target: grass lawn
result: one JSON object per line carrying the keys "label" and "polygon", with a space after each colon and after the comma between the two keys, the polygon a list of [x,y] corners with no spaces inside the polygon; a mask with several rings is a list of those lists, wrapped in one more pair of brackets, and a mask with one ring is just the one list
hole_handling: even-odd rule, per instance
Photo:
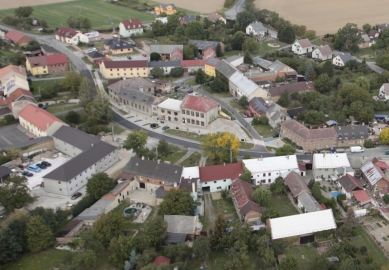
{"label": "grass lawn", "polygon": [[24,255],[19,261],[13,262],[6,265],[1,269],[8,270],[31,270],[52,269],[62,262],[64,255],[69,251],[58,250],[53,248],[37,253],[28,253]]}
{"label": "grass lawn", "polygon": [[88,60],[89,59],[85,56],[81,58],[82,60],[85,64],[94,66],[94,64]]}
{"label": "grass lawn", "polygon": [[[259,46],[259,50],[258,51],[255,55],[259,55],[261,56],[266,54],[266,53],[274,51],[278,49],[287,45],[287,44],[274,39],[268,39],[258,42]],[[279,45],[279,47],[272,47],[268,45],[270,43],[275,43]]]}
{"label": "grass lawn", "polygon": [[255,125],[254,127],[257,132],[262,136],[265,138],[272,137],[273,134],[276,133],[278,133],[269,125]]}
{"label": "grass lawn", "polygon": [[0,55],[2,55],[8,57],[12,55],[13,53],[9,51],[1,50],[0,51]]}
{"label": "grass lawn", "polygon": [[170,129],[163,131],[172,135],[178,136],[184,138],[201,142],[204,138],[206,136],[202,134],[198,135],[200,134],[185,131],[173,129]]}
{"label": "grass lawn", "polygon": [[172,164],[174,164],[186,154],[188,150],[182,147],[177,146],[175,145],[169,144],[169,150],[172,152],[169,155],[160,157],[163,161],[168,161]]}
{"label": "grass lawn", "polygon": [[48,80],[32,81],[32,87],[34,88],[34,92],[35,94],[39,94],[39,87],[40,87],[42,91],[42,89],[49,85],[56,84],[62,84],[63,79],[57,79],[53,80]]}
{"label": "grass lawn", "polygon": [[58,113],[64,111],[64,112],[72,110],[76,108],[80,108],[81,106],[77,104],[65,104],[62,106],[61,104],[58,104],[54,105],[50,105],[47,109],[47,111],[53,114]]}
{"label": "grass lawn", "polygon": [[222,214],[226,217],[229,217],[238,218],[236,211],[233,204],[231,196],[225,200],[222,199],[218,200],[212,200],[212,204],[216,215],[218,214]]}
{"label": "grass lawn", "polygon": [[237,111],[242,112],[243,112],[247,109],[239,105],[236,101],[233,100],[229,102],[229,105]]}
{"label": "grass lawn", "polygon": [[358,52],[354,53],[353,56],[354,56],[361,59],[366,58],[366,61],[375,61],[375,58],[382,54],[385,51],[381,50],[377,50],[375,51],[370,47],[366,48],[363,48],[358,50]]}
{"label": "grass lawn", "polygon": [[112,125],[114,130],[114,135],[117,135],[125,131],[125,128],[124,128],[120,125],[116,123],[111,123],[109,126],[109,127],[112,131]]}
{"label": "grass lawn", "polygon": [[243,52],[241,51],[236,50],[232,50],[230,51],[224,52],[223,56],[226,57],[228,57],[241,54],[242,56],[243,54]]}
{"label": "grass lawn", "polygon": [[218,98],[228,98],[233,96],[228,92],[217,93],[213,92],[209,86],[205,85],[203,86],[202,87],[203,90],[208,92],[212,94],[214,96]]}
{"label": "grass lawn", "polygon": [[[310,270],[310,263],[314,261],[316,257],[320,256],[316,248],[312,246],[304,245],[301,245],[297,246],[291,246],[285,250],[285,254],[288,258],[288,256],[292,256],[296,258],[299,262],[299,268],[297,269],[306,270]],[[304,259],[301,257],[304,256]]]}
{"label": "grass lawn", "polygon": [[327,43],[319,39],[316,40],[311,42],[313,44],[319,46],[324,45],[328,44]]}
{"label": "grass lawn", "polygon": [[198,166],[201,158],[201,153],[197,152],[191,154],[187,159],[183,161],[180,165],[184,167]]}
{"label": "grass lawn", "polygon": [[[77,111],[77,113],[79,113],[81,115],[79,124],[81,124],[86,123],[88,116],[88,115],[85,111],[81,110],[82,111]],[[65,119],[65,115],[57,115],[59,116],[55,116],[57,117],[63,121],[66,122]]]}
{"label": "grass lawn", "polygon": [[188,82],[185,84],[191,86],[197,85],[197,84],[195,80],[192,80]]}
{"label": "grass lawn", "polygon": [[276,195],[272,194],[271,197],[271,199],[269,207],[270,207],[276,210],[280,213],[281,216],[288,216],[298,214],[298,212],[289,199],[286,195]]}
{"label": "grass lawn", "polygon": [[[74,1],[57,3],[37,6],[34,6],[33,18],[45,19],[51,29],[54,29],[61,26],[61,22],[65,27],[70,16],[82,16],[90,19],[92,25],[92,29],[108,29],[112,27],[111,23],[116,26],[124,19],[133,18],[139,18],[143,23],[152,21],[155,16],[124,7],[109,3],[108,1],[97,0],[84,0],[80,1]],[[14,16],[14,9],[0,10],[0,18],[4,18],[6,16]],[[112,16],[112,22],[110,19]]]}

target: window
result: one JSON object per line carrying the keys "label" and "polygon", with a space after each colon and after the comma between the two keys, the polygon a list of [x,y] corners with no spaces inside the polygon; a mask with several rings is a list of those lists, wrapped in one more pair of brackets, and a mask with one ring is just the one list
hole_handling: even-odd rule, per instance
{"label": "window", "polygon": [[61,181],[58,181],[58,184],[61,184]]}
{"label": "window", "polygon": [[200,124],[198,120],[196,120],[196,125],[199,125]]}
{"label": "window", "polygon": [[194,116],[194,112],[192,110],[191,115],[192,116]]}
{"label": "window", "polygon": [[165,112],[162,108],[161,111],[163,114]]}
{"label": "window", "polygon": [[266,176],[266,173],[263,173],[263,176]]}
{"label": "window", "polygon": [[185,110],[182,110],[182,114],[185,114]]}
{"label": "window", "polygon": [[268,176],[271,176],[271,173],[268,173]]}
{"label": "window", "polygon": [[69,184],[71,184],[71,181],[69,181]]}
{"label": "window", "polygon": [[202,126],[204,126],[204,122],[202,120],[201,125]]}
{"label": "window", "polygon": [[226,182],[226,180],[223,180],[223,182]]}
{"label": "window", "polygon": [[190,113],[187,109],[186,114],[189,115],[190,115]]}
{"label": "window", "polygon": [[196,113],[196,117],[199,117],[199,113],[197,111]]}
{"label": "window", "polygon": [[204,118],[204,114],[202,113],[200,114],[201,118]]}

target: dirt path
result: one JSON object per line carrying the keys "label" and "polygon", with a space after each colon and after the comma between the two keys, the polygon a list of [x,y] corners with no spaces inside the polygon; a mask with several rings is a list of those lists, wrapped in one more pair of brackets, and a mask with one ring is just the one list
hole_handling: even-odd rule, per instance
{"label": "dirt path", "polygon": [[216,221],[216,216],[213,208],[211,194],[207,193],[205,194],[204,195],[204,204],[205,208],[206,218],[208,218],[209,222],[209,228],[213,228],[214,227],[215,219]]}

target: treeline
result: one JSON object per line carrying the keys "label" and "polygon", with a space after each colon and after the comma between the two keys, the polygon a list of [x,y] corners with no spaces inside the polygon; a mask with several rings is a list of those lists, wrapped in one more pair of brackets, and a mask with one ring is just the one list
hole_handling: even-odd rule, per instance
{"label": "treeline", "polygon": [[49,27],[46,21],[47,20],[41,19],[32,18],[29,16],[31,16],[34,10],[31,6],[22,6],[20,7],[19,7],[14,10],[15,16],[8,16],[4,17],[2,21],[3,23],[8,25],[17,27],[18,29],[22,29],[27,31],[31,30],[31,28],[33,24],[33,20],[35,19],[38,21],[38,25],[45,30],[43,31],[48,33],[52,33],[55,31],[51,29],[48,29]]}

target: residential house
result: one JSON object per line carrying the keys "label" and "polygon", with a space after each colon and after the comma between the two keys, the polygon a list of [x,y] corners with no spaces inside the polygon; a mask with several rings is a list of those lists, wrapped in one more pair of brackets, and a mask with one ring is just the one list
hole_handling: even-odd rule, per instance
{"label": "residential house", "polygon": [[343,172],[342,175],[345,175],[344,171],[351,166],[346,153],[322,153],[318,154],[313,154],[313,176],[316,181],[325,180],[338,180],[338,173],[337,169],[339,169]]}
{"label": "residential house", "polygon": [[153,111],[153,116],[156,116],[162,120],[164,120],[171,123],[172,124],[181,124],[182,122],[181,113],[181,109],[180,107],[182,102],[183,101],[174,99],[168,98],[163,101],[157,105],[157,111]]}
{"label": "residential house", "polygon": [[325,46],[320,46],[313,50],[312,54],[312,58],[315,59],[321,60],[322,61],[331,60],[332,58],[333,53],[329,45],[323,45]]}
{"label": "residential house", "polygon": [[0,166],[0,184],[2,185],[6,179],[7,180],[9,178],[11,173],[12,173],[11,169],[8,169],[10,168],[4,166]]}
{"label": "residential house", "polygon": [[384,24],[380,24],[378,27],[379,32],[381,32],[385,29],[388,29],[389,28],[389,24],[385,23]]}
{"label": "residential house", "polygon": [[264,99],[268,99],[269,98],[269,94],[267,91],[260,87],[255,83],[239,71],[236,71],[229,79],[229,88],[231,95],[239,99],[242,95],[246,96],[249,101],[253,98],[256,97],[260,97]]}
{"label": "residential house", "polygon": [[231,65],[231,66],[238,67],[238,66],[243,64],[244,62],[244,57],[240,55],[236,55],[229,57],[224,60]]}
{"label": "residential house", "polygon": [[123,20],[119,25],[119,32],[120,36],[125,37],[131,37],[132,35],[141,34],[143,33],[143,26],[140,20],[138,19],[130,19],[128,20]]}
{"label": "residential house", "polygon": [[269,219],[266,224],[270,227],[271,235],[271,239],[274,240],[288,238],[297,238],[295,244],[305,244],[310,243],[315,241],[315,237],[314,233],[324,231],[333,230],[337,228],[334,216],[331,208],[323,211],[317,211],[309,213],[299,214],[283,217]]}
{"label": "residential house", "polygon": [[200,177],[200,171],[198,166],[193,166],[195,167],[183,167],[182,175],[180,184],[179,185],[179,189],[186,189],[190,191],[191,195],[196,202],[198,198],[198,193],[201,189],[198,185]]}
{"label": "residential house", "polygon": [[168,20],[168,17],[158,17],[156,18],[155,18],[154,22],[160,21],[161,23],[166,24],[167,24]]}
{"label": "residential house", "polygon": [[20,66],[9,65],[0,69],[0,97],[6,97],[8,96],[18,89],[22,89],[29,90],[29,84],[27,80],[27,75],[26,70],[25,68]]}
{"label": "residential house", "polygon": [[[358,203],[361,207],[362,206],[371,202],[372,202],[372,198],[369,196],[365,190],[356,190],[358,191],[353,191],[353,195],[355,199]],[[382,208],[379,209],[382,211]]]}
{"label": "residential house", "polygon": [[277,76],[288,79],[295,79],[297,74],[297,72],[292,68],[278,60],[277,60],[273,62],[268,66],[268,70],[271,71],[272,71],[277,74]]}
{"label": "residential house", "polygon": [[389,100],[389,83],[385,83],[380,87],[379,92],[379,98],[387,100]]}
{"label": "residential house", "polygon": [[223,60],[219,62],[219,63],[216,67],[216,77],[224,78],[225,79],[229,81],[232,75],[239,71],[237,69],[228,63],[224,60]]}
{"label": "residential house", "polygon": [[149,77],[148,60],[122,60],[120,61],[102,61],[99,67],[100,71],[104,78],[109,79],[118,78],[141,77]]}
{"label": "residential house", "polygon": [[226,164],[226,163],[219,165],[208,166],[199,168],[199,172],[200,178],[198,184],[198,190],[206,191],[211,192],[217,192],[223,190],[229,190],[233,180],[237,179],[240,175],[245,173],[244,172],[241,160],[240,162]]}
{"label": "residential house", "polygon": [[311,192],[307,184],[301,174],[293,170],[294,171],[288,172],[285,178],[284,176],[284,182],[288,187],[293,198],[295,198],[295,203],[297,199],[303,192],[306,192],[311,193]]}
{"label": "residential house", "polygon": [[33,41],[34,39],[22,33],[15,30],[9,30],[3,37],[9,40],[14,44],[21,47],[22,46],[27,46],[29,42]]}
{"label": "residential house", "polygon": [[89,61],[93,63],[94,63],[99,60],[104,59],[106,58],[105,54],[102,53],[97,51],[92,51],[88,53],[87,52],[86,56]]}
{"label": "residential house", "polygon": [[55,39],[65,43],[78,45],[77,44],[80,42],[85,43],[89,43],[89,37],[85,35],[80,31],[71,28],[65,27],[60,27],[55,32]]}
{"label": "residential house", "polygon": [[14,91],[10,94],[7,96],[0,99],[0,109],[2,109],[6,112],[8,111],[5,109],[9,109],[7,114],[11,114],[17,119],[18,119],[20,111],[24,109],[26,106],[30,104],[34,106],[38,106],[38,102],[34,99],[33,95],[30,91],[19,88],[18,89]]}
{"label": "residential house", "polygon": [[47,45],[42,45],[40,46],[42,54],[45,55],[50,55],[59,53],[58,51],[51,47]]}
{"label": "residential house", "polygon": [[286,114],[286,110],[279,110],[271,114],[269,111],[270,116],[269,121],[269,125],[274,128],[277,129],[279,129],[281,123],[283,123],[283,122],[291,119],[287,113]]}
{"label": "residential house", "polygon": [[301,209],[303,213],[309,213],[323,210],[321,206],[317,201],[311,194],[310,192],[304,191],[298,196],[297,201],[298,199],[298,205],[299,209]]}
{"label": "residential house", "polygon": [[371,41],[375,40],[378,36],[379,38],[379,31],[378,31],[374,29],[372,29],[368,34],[369,37]]}
{"label": "residential house", "polygon": [[252,194],[253,190],[250,184],[241,180],[238,178],[233,180],[231,186],[231,195],[235,208],[240,220],[246,223],[257,223],[260,219],[262,215],[263,211],[260,205],[254,202],[252,198]]}
{"label": "residential house", "polygon": [[290,95],[297,92],[297,93],[301,93],[308,92],[314,90],[314,83],[312,82],[298,82],[294,83],[281,85],[274,87],[270,87],[268,90],[272,100],[277,101],[281,96],[284,92],[286,90],[289,94]]}
{"label": "residential house", "polygon": [[171,69],[175,68],[176,67],[181,67],[181,64],[179,60],[175,60],[173,61],[156,61],[148,62],[148,66],[149,72],[152,76],[152,72],[153,68],[157,67],[161,68],[164,72],[164,74],[170,74]]}
{"label": "residential house", "polygon": [[335,129],[332,127],[328,128],[310,129],[295,120],[288,120],[281,123],[280,128],[280,137],[289,139],[297,145],[301,147],[305,150],[311,151],[313,150],[327,148],[335,147],[337,145],[336,134]]}
{"label": "residential house", "polygon": [[78,191],[87,184],[88,180],[96,173],[105,171],[119,161],[117,147],[103,141],[94,136],[85,133],[77,129],[62,125],[56,132],[52,134],[54,141],[55,148],[59,151],[73,158],[49,173],[43,176],[44,186],[46,192],[53,193],[61,195],[70,196]]}
{"label": "residential house", "polygon": [[362,34],[361,33],[362,41],[362,42],[358,44],[358,47],[361,48],[366,48],[370,47],[371,41],[369,37],[366,33]]}
{"label": "residential house", "polygon": [[184,234],[186,239],[183,242],[187,239],[193,241],[196,236],[200,235],[202,225],[199,223],[197,215],[193,216],[175,215],[164,215],[164,219],[167,225],[167,231],[168,235],[165,240],[162,241],[165,243],[173,243],[175,242],[169,241],[169,237],[173,237],[178,234],[183,236]]}
{"label": "residential house", "polygon": [[154,11],[156,15],[162,15],[160,14],[165,13],[167,15],[171,15],[176,13],[177,12],[176,8],[174,4],[160,4],[154,7]]}
{"label": "residential house", "polygon": [[171,92],[172,86],[170,81],[167,81],[159,79],[154,79],[152,82],[155,88],[155,91],[160,94],[164,94],[169,93]]}
{"label": "residential house", "polygon": [[295,108],[287,110],[287,113],[291,119],[296,119],[299,114],[304,112],[306,109],[302,107],[297,107],[299,108]]}
{"label": "residential house", "polygon": [[190,95],[186,95],[182,101],[180,108],[181,112],[182,122],[190,126],[200,127],[205,128],[214,120],[218,117],[220,108],[218,103],[209,98],[205,97]]}
{"label": "residential house", "polygon": [[132,157],[125,166],[122,174],[124,173],[128,175],[129,180],[133,178],[135,180],[139,183],[139,188],[145,190],[152,192],[155,192],[159,187],[163,187],[164,191],[168,191],[173,188],[178,188],[182,175],[183,167],[178,165],[168,164],[163,162],[144,159],[145,158]]}
{"label": "residential house", "polygon": [[246,34],[249,35],[255,36],[261,38],[268,36],[268,30],[266,27],[265,28],[261,22],[252,22],[254,23],[250,23],[246,28]]}
{"label": "residential house", "polygon": [[337,135],[337,146],[341,147],[342,146],[350,146],[363,145],[365,140],[369,138],[368,130],[368,126],[366,125],[350,125],[346,126],[338,126],[334,127]]}
{"label": "residential house", "polygon": [[216,53],[215,49],[214,51],[211,47],[209,47],[203,51],[203,59],[208,59],[217,57]]}
{"label": "residential house", "polygon": [[66,72],[69,70],[68,59],[65,54],[56,54],[52,55],[48,55],[32,57],[27,57],[26,62],[26,68],[28,72],[34,76],[49,74],[53,74]]}
{"label": "residential house", "polygon": [[273,81],[279,78],[283,78],[286,80],[296,80],[297,72],[292,68],[277,60],[273,62],[262,59],[258,57],[254,57],[254,63],[261,68],[260,71],[250,71],[249,78],[255,82],[260,81]]}
{"label": "residential house", "polygon": [[216,22],[220,21],[224,23],[225,25],[227,22],[227,21],[224,17],[217,13],[210,13],[212,14],[208,15],[207,19],[208,17],[208,21],[209,20],[216,23]]}
{"label": "residential house", "polygon": [[350,53],[342,53],[333,58],[332,63],[337,67],[344,67],[349,61],[353,60],[353,58]]}
{"label": "residential house", "polygon": [[351,194],[352,196],[353,191],[359,190],[363,190],[363,186],[351,175],[346,173],[347,174],[345,174],[337,180],[337,185],[340,189],[341,188],[342,193],[345,194],[348,199],[351,199]]}
{"label": "residential house", "polygon": [[172,61],[177,60],[183,60],[183,45],[174,45],[156,44],[153,44],[149,45],[145,45],[144,48],[147,51],[151,53],[156,53],[160,54],[161,58],[163,61],[168,60]]}
{"label": "residential house", "polygon": [[184,72],[189,72],[196,71],[199,69],[204,69],[204,66],[207,61],[202,59],[200,60],[181,60],[180,63],[181,67],[185,68],[184,69]]}
{"label": "residential house", "polygon": [[210,47],[216,52],[217,51],[217,47],[219,44],[221,48],[221,52],[224,53],[224,44],[221,42],[214,41],[198,40],[189,40],[188,43],[188,45],[193,44],[197,46],[199,53],[199,54],[203,55],[203,53],[206,49]]}
{"label": "residential house", "polygon": [[196,21],[196,16],[194,15],[185,15],[181,17],[180,20],[180,24],[186,26],[191,22],[194,21]]}
{"label": "residential house", "polygon": [[204,72],[209,76],[216,77],[216,69],[217,65],[221,62],[219,59],[215,58],[211,58],[209,59],[208,59],[204,66]]}
{"label": "residential house", "polygon": [[133,48],[135,47],[135,44],[130,44],[125,41],[119,37],[120,38],[115,38],[108,40],[104,42],[104,49],[109,51],[111,55],[112,54],[114,55],[121,54],[129,53],[133,52]]}
{"label": "residential house", "polygon": [[310,41],[309,39],[302,39],[300,40],[296,40],[294,44],[292,46],[292,52],[298,55],[303,55],[313,51],[315,47]]}
{"label": "residential house", "polygon": [[137,89],[130,89],[123,86],[118,94],[119,99],[118,104],[122,105],[127,108],[133,112],[142,114],[151,117],[156,109],[156,105],[161,101],[161,98],[155,96],[144,92]]}
{"label": "residential house", "polygon": [[278,177],[285,177],[289,172],[294,171],[299,174],[305,175],[305,172],[301,172],[298,165],[296,155],[287,155],[289,156],[268,157],[262,158],[246,159],[242,161],[246,168],[251,172],[252,178],[252,184],[255,185],[270,184],[275,182]]}
{"label": "residential house", "polygon": [[22,126],[33,134],[38,137],[44,137],[48,135],[46,131],[48,130],[50,126],[57,122],[63,125],[67,125],[63,121],[53,115],[45,110],[36,106],[36,105],[29,104],[19,112],[19,121]]}
{"label": "residential house", "polygon": [[136,78],[132,78],[121,80],[120,80],[108,86],[108,96],[116,102],[119,102],[119,95],[122,89],[126,89],[137,90],[141,92],[144,92],[153,95],[155,92],[155,87],[153,83],[141,77],[134,77]]}
{"label": "residential house", "polygon": [[266,70],[268,70],[268,67],[274,62],[272,62],[268,60],[266,60],[258,56],[256,56],[252,58],[254,66],[258,66]]}
{"label": "residential house", "polygon": [[361,169],[364,179],[366,179],[371,187],[378,187],[376,188],[381,189],[387,187],[388,187],[389,181],[388,177],[385,174],[379,166],[370,161],[369,161],[361,167]]}

